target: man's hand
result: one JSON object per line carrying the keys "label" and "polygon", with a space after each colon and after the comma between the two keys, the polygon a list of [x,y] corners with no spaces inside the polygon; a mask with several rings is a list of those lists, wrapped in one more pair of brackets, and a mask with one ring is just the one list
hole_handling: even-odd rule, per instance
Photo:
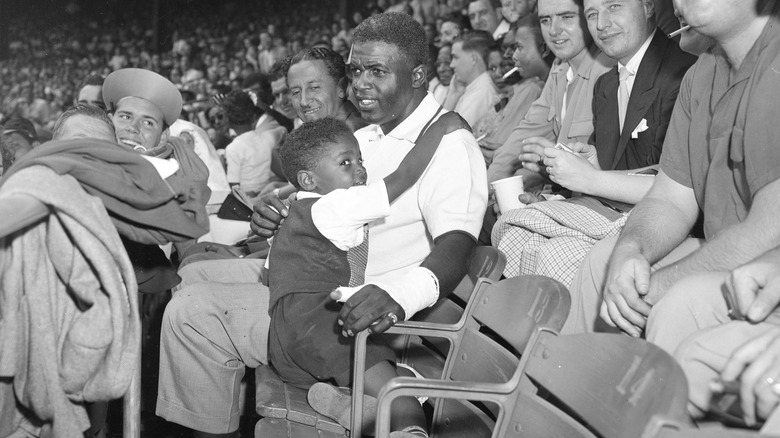
{"label": "man's hand", "polygon": [[[528,192],[524,192],[518,195],[518,200],[522,203],[526,205],[538,202],[544,201],[544,198],[541,197],[537,191],[536,193]],[[498,204],[495,198],[495,193],[491,190],[489,197],[489,206],[492,206],[493,212],[496,216],[500,215]]]}
{"label": "man's hand", "polygon": [[[347,336],[352,336],[357,333],[368,328],[375,334],[382,333],[395,323],[388,315],[391,313],[397,315],[397,321],[405,321],[405,313],[401,306],[391,298],[387,292],[373,284],[369,284],[362,288],[345,302],[339,314],[338,321],[342,328],[342,335]],[[374,322],[378,323],[372,326]]]}
{"label": "man's hand", "polygon": [[577,154],[563,150],[554,148],[545,148],[543,162],[550,180],[573,191],[587,193],[591,192],[591,185],[599,170],[593,167],[591,163]]}
{"label": "man's hand", "polygon": [[777,406],[780,399],[779,387],[780,381],[780,327],[775,327],[758,337],[749,341],[734,352],[729,359],[721,374],[721,379],[725,381],[733,381],[738,380],[740,384],[740,400],[745,422],[749,425],[754,425],[757,418],[765,420]]}
{"label": "man's hand", "polygon": [[602,319],[609,325],[620,328],[621,330],[634,337],[639,337],[644,329],[651,306],[641,298],[648,292],[650,283],[650,264],[638,251],[616,249],[610,261],[607,274],[600,314]]}
{"label": "man's hand", "polygon": [[732,296],[736,298],[737,305],[742,314],[751,322],[761,322],[780,304],[780,264],[770,261],[758,260],[744,265],[733,270],[728,277],[725,284]]}
{"label": "man's hand", "polygon": [[547,175],[543,160],[545,156],[544,152],[545,148],[554,148],[554,143],[543,137],[531,137],[523,140],[522,152],[518,158],[522,163],[523,167],[531,171]]}
{"label": "man's hand", "polygon": [[278,229],[284,218],[288,216],[289,212],[287,207],[279,197],[276,189],[274,192],[268,193],[261,196],[254,205],[254,212],[252,216],[250,225],[252,232],[259,236],[267,238],[273,237],[275,231]]}
{"label": "man's hand", "polygon": [[579,155],[580,157],[585,159],[593,165],[597,169],[601,169],[600,165],[598,161],[597,151],[595,146],[586,143],[580,142],[575,142],[568,145],[572,152]]}

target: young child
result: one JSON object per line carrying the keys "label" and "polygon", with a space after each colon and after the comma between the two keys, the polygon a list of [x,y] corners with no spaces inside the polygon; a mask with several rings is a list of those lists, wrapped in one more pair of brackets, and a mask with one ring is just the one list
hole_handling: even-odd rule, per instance
{"label": "young child", "polygon": [[[285,176],[300,191],[274,241],[269,257],[270,314],[271,318],[268,348],[270,361],[283,380],[299,386],[308,387],[318,382],[333,382],[342,387],[351,383],[353,339],[342,335],[337,321],[341,305],[330,298],[329,294],[337,288],[350,285],[350,277],[355,275],[361,285],[363,272],[351,272],[347,254],[349,249],[360,245],[364,239],[364,225],[389,215],[390,204],[414,184],[421,177],[445,134],[467,126],[456,113],[446,113],[422,135],[394,172],[382,180],[366,185],[366,174],[357,140],[343,122],[328,118],[307,123],[288,135],[281,149],[281,158]],[[400,375],[396,368],[394,352],[389,347],[369,337],[366,368],[366,395],[377,397],[380,388],[390,379]],[[393,433],[397,436],[426,436],[424,413],[418,401],[411,396],[394,403],[392,426],[394,430],[415,430],[417,435]],[[343,416],[344,407],[333,406],[334,410],[327,412],[344,426],[349,428],[349,409]]]}

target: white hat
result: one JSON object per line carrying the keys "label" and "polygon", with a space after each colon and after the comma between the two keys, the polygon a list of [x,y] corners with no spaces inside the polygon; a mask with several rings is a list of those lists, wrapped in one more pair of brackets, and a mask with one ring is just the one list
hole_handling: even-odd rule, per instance
{"label": "white hat", "polygon": [[180,117],[182,108],[182,95],[174,84],[162,76],[149,70],[134,68],[127,68],[112,72],[106,78],[103,85],[103,98],[107,108],[111,111],[115,110],[119,101],[125,97],[138,97],[150,101],[162,111],[166,124],[170,126]]}

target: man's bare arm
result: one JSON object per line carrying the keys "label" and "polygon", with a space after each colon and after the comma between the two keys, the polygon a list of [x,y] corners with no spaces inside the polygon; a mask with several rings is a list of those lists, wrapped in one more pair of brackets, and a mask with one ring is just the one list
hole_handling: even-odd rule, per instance
{"label": "man's bare arm", "polygon": [[646,299],[654,304],[676,280],[695,272],[710,271],[729,271],[756,258],[780,244],[780,201],[780,180],[775,180],[758,191],[755,196],[749,212],[745,220],[725,229],[695,252],[678,262],[659,270],[652,276],[650,293]]}
{"label": "man's bare arm", "polygon": [[469,256],[476,245],[474,239],[466,233],[458,231],[454,231],[441,236],[435,241],[435,245],[428,257],[420,265],[430,270],[437,278],[439,282],[440,294],[440,298],[445,296],[452,292],[468,271]]}
{"label": "man's bare arm", "polygon": [[[373,333],[381,333],[387,330],[392,324],[391,320],[383,316],[393,312],[402,321],[406,316],[402,308],[385,290],[370,284],[361,289],[346,301],[340,312],[339,319],[343,332],[348,336],[366,329],[370,326]],[[472,237],[462,232],[451,232],[437,238],[431,252],[421,264],[435,275],[439,283],[440,297],[449,294],[461,280],[468,270],[468,257],[476,243]],[[370,325],[378,320],[377,325]]]}
{"label": "man's bare arm", "polygon": [[695,222],[699,211],[692,189],[676,182],[661,171],[656,177],[653,186],[648,194],[634,209],[611,255],[608,267],[601,309],[601,317],[607,322],[634,336],[640,336],[651,307],[643,299],[650,287],[650,266],[666,255],[684,240]]}
{"label": "man's bare arm", "polygon": [[675,181],[660,170],[654,179],[654,183],[644,199],[636,205],[620,236],[616,248],[626,245],[634,247],[652,264],[664,257],[683,241],[689,234],[699,214],[699,208],[693,190]]}

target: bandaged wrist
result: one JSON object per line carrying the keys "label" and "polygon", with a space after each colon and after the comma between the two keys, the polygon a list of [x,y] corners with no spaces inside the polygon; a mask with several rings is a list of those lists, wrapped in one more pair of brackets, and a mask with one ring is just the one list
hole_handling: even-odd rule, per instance
{"label": "bandaged wrist", "polygon": [[402,277],[396,280],[389,282],[385,290],[404,310],[406,321],[419,311],[432,305],[438,300],[439,294],[439,285],[438,280],[434,274],[429,269],[422,267],[414,267]]}
{"label": "bandaged wrist", "polygon": [[[414,267],[402,277],[391,281],[369,282],[365,284],[373,284],[387,292],[403,309],[406,321],[419,311],[432,305],[439,299],[439,283],[437,278],[429,269],[422,267]],[[345,302],[356,292],[366,285],[362,285],[354,287],[337,287],[340,296],[336,301]]]}

